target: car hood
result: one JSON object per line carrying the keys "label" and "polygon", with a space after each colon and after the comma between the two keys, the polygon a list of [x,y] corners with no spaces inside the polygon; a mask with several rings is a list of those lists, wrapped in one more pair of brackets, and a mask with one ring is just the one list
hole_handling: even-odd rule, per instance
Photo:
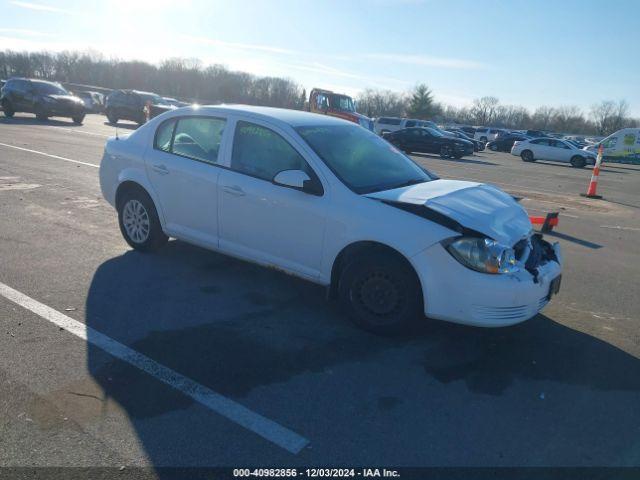
{"label": "car hood", "polygon": [[511,246],[530,235],[532,226],[525,210],[508,194],[492,185],[463,181],[441,179],[411,186],[367,194],[367,197],[384,201],[391,204],[423,205],[428,209],[453,220],[465,228],[481,233],[503,244]]}

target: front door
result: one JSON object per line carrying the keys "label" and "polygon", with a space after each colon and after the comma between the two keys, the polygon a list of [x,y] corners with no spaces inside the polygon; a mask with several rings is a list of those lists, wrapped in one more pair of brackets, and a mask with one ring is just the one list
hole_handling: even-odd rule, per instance
{"label": "front door", "polygon": [[285,136],[286,132],[277,132],[271,127],[255,122],[238,121],[235,128],[230,168],[221,172],[219,180],[220,249],[224,251],[265,264],[272,265],[312,278],[319,276],[324,241],[327,195],[315,195],[273,184],[272,179],[277,173],[284,170],[304,170],[311,177],[316,175],[302,155]]}

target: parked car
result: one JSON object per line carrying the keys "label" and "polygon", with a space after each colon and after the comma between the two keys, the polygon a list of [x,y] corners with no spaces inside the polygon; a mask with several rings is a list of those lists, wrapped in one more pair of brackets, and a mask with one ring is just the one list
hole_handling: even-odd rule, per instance
{"label": "parked car", "polygon": [[597,155],[598,150],[601,144],[603,147],[603,157],[620,161],[635,161],[640,160],[640,128],[625,128],[615,132],[597,143],[583,147],[583,150]]}
{"label": "parked car", "polygon": [[444,125],[443,130],[450,131],[459,131],[463,133],[469,137],[469,138],[473,139],[473,138],[475,134],[475,128],[469,126],[458,124],[450,124],[445,126]]}
{"label": "parked car", "polygon": [[472,155],[474,150],[473,142],[445,135],[441,130],[425,127],[417,127],[413,128],[409,128],[386,134],[382,137],[406,153],[416,152],[421,153],[432,153],[439,154],[443,158],[454,158],[458,159],[466,155]]}
{"label": "parked car", "polygon": [[101,190],[106,200],[117,210],[121,233],[130,246],[143,252],[159,249],[171,236],[219,252],[284,271],[327,287],[330,296],[339,298],[352,319],[362,327],[378,333],[396,333],[423,316],[478,326],[505,326],[528,320],[544,307],[559,288],[562,259],[559,245],[546,242],[540,234],[534,234],[527,213],[512,197],[495,186],[473,182],[439,179],[375,134],[351,122],[329,116],[292,110],[244,106],[184,108],[153,119],[131,134],[107,141],[99,172]]}
{"label": "parked car", "polygon": [[26,78],[10,78],[0,91],[0,100],[5,116],[9,118],[13,117],[16,112],[34,113],[38,120],[44,121],[53,116],[62,117],[69,117],[77,124],[81,124],[85,116],[84,103],[80,98],[71,94],[58,83]]}
{"label": "parked car", "polygon": [[374,132],[381,136],[386,133],[394,132],[405,128],[418,127],[428,127],[438,129],[437,125],[433,121],[396,117],[379,117],[374,122]]}
{"label": "parked car", "polygon": [[473,143],[474,151],[475,152],[483,151],[485,148],[485,144],[479,140],[475,140],[466,135],[464,132],[456,130],[445,130],[444,133],[449,134],[457,138],[469,141]]}
{"label": "parked car", "polygon": [[522,135],[507,134],[507,135],[500,136],[486,144],[486,148],[487,148],[493,151],[510,152],[513,145],[516,141],[521,141],[528,140],[529,137]]}
{"label": "parked car", "polygon": [[514,142],[511,152],[512,155],[520,156],[524,162],[533,162],[539,159],[544,160],[550,160],[570,163],[573,167],[582,168],[586,165],[595,163],[596,155],[592,152],[582,150],[567,142],[562,140],[545,137]]}
{"label": "parked car", "polygon": [[544,132],[540,130],[527,130],[524,132],[528,137],[533,138],[538,138],[547,137],[548,135]]}
{"label": "parked car", "polygon": [[101,113],[104,108],[104,95],[98,92],[87,91],[83,92],[78,92],[77,96],[83,100],[86,111],[92,113]]}
{"label": "parked car", "polygon": [[484,142],[485,144],[490,141],[495,139],[496,137],[503,130],[496,128],[479,127],[475,128],[474,139]]}
{"label": "parked car", "polygon": [[120,119],[133,121],[141,125],[146,122],[145,106],[149,103],[150,107],[149,119],[177,107],[167,104],[160,96],[154,93],[132,90],[116,90],[107,96],[105,107],[105,113],[110,123],[116,124]]}

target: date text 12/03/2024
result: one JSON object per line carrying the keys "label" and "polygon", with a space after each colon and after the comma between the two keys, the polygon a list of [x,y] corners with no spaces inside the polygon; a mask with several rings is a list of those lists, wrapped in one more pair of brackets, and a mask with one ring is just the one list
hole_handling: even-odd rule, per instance
{"label": "date text 12/03/2024", "polygon": [[296,477],[321,478],[346,478],[351,477],[374,478],[397,478],[401,476],[397,470],[374,468],[348,469],[340,468],[311,468],[299,470],[295,468],[286,468],[282,469],[274,468],[266,469],[233,469],[233,476],[238,478],[245,477],[271,478],[286,477],[292,478]]}

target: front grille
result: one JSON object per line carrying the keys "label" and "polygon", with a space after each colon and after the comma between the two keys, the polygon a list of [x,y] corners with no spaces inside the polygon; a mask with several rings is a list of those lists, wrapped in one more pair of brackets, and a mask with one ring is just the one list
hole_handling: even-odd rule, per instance
{"label": "front grille", "polygon": [[525,305],[520,306],[504,307],[475,306],[475,312],[477,317],[486,320],[515,320],[527,317],[530,313],[530,307]]}

